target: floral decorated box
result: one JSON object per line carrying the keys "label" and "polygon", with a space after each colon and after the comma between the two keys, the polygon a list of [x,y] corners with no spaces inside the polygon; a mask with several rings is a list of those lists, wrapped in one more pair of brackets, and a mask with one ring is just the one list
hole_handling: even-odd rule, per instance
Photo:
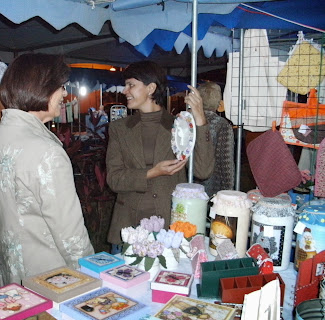
{"label": "floral decorated box", "polygon": [[104,281],[114,284],[123,288],[128,288],[139,284],[145,282],[149,280],[150,276],[149,272],[144,271],[132,266],[126,265],[122,265],[117,267],[104,271],[100,273],[100,278]]}
{"label": "floral decorated box", "polygon": [[169,301],[173,296],[177,294],[185,296],[189,296],[191,287],[193,280],[193,275],[189,274],[165,270],[167,271],[160,271],[151,283],[152,295],[152,301],[154,302],[165,303]]}
{"label": "floral decorated box", "polygon": [[81,271],[94,277],[99,278],[99,276],[100,272],[119,266],[125,263],[126,262],[122,259],[114,255],[112,255],[106,252],[101,252],[85,257],[79,259],[80,268],[80,272]]}
{"label": "floral decorated box", "polygon": [[52,308],[53,304],[52,301],[15,283],[13,283],[5,286],[0,287],[0,319],[5,319],[16,320],[25,319],[32,316]]}
{"label": "floral decorated box", "polygon": [[70,299],[79,295],[101,287],[103,280],[95,278],[83,273],[67,267],[61,267],[27,278],[22,279],[22,285],[58,303]]}
{"label": "floral decorated box", "polygon": [[119,319],[128,320],[133,320],[141,318],[150,312],[150,309],[145,305],[131,298],[116,292],[108,288],[102,288],[95,291],[83,295],[65,302],[60,305],[60,310],[62,313],[62,319],[83,320],[83,319],[92,320],[115,320]]}
{"label": "floral decorated box", "polygon": [[206,302],[199,300],[193,299],[179,295],[175,295],[159,312],[153,315],[159,319],[167,320],[172,319],[188,319],[193,320],[206,319],[229,320],[233,320],[235,316],[235,309],[229,307]]}

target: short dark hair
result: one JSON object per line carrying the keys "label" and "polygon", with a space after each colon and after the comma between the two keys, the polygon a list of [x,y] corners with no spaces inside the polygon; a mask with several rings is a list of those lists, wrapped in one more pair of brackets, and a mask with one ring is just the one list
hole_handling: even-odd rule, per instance
{"label": "short dark hair", "polygon": [[28,53],[17,57],[8,67],[3,76],[0,86],[0,99],[5,109],[19,109],[25,111],[47,111],[49,101],[54,92],[68,80],[70,71],[69,67],[64,61],[63,55],[53,55],[37,53]]}
{"label": "short dark hair", "polygon": [[158,105],[163,106],[165,105],[166,88],[167,84],[167,79],[166,74],[164,69],[156,63],[151,61],[145,60],[147,61],[143,61],[137,62],[131,64],[124,70],[123,75],[124,80],[134,78],[142,82],[146,85],[149,85],[150,83],[154,83],[158,86],[155,91],[152,95],[152,98]]}

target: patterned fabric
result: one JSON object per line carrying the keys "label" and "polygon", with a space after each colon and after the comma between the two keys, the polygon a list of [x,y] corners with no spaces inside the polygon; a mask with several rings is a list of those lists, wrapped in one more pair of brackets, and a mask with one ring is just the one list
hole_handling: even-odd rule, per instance
{"label": "patterned fabric", "polygon": [[212,176],[206,180],[195,179],[195,182],[204,185],[205,191],[208,195],[210,197],[214,195],[221,190],[232,190],[234,186],[235,167],[234,162],[234,136],[233,129],[226,119],[219,116],[214,111],[204,111],[209,124],[209,128],[214,147],[215,164]]}
{"label": "patterned fabric", "polygon": [[316,169],[315,176],[315,187],[314,192],[315,196],[320,197],[325,197],[325,137],[320,144],[320,146],[317,155]]}
{"label": "patterned fabric", "polygon": [[50,270],[56,267],[67,265],[73,268],[78,268],[78,259],[94,252],[85,227],[79,200],[76,193],[71,163],[59,140],[38,118],[31,114],[20,110],[12,109],[2,110],[3,115],[0,126],[0,272],[4,284],[15,282],[20,283],[22,278]]}

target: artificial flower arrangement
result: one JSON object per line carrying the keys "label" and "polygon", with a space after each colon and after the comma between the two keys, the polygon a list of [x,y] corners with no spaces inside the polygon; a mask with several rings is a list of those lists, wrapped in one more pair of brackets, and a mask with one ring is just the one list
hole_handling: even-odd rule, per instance
{"label": "artificial flower arrangement", "polygon": [[175,259],[179,262],[179,251],[185,236],[187,238],[196,234],[196,226],[186,222],[177,221],[171,225],[169,230],[164,229],[165,220],[162,217],[152,216],[149,219],[145,218],[140,221],[140,225],[135,228],[133,227],[122,228],[121,233],[123,244],[122,254],[126,257],[134,258],[133,262],[129,265],[137,265],[144,260],[145,272],[151,269],[157,257],[162,268],[167,268],[166,260],[167,252],[172,252]]}

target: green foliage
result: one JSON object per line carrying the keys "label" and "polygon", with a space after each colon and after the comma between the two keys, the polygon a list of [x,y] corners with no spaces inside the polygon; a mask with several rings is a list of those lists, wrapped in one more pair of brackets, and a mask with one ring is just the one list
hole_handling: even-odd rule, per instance
{"label": "green foliage", "polygon": [[184,205],[180,203],[179,202],[176,206],[176,212],[179,213],[184,213],[185,209]]}
{"label": "green foliage", "polygon": [[158,256],[159,262],[162,267],[166,269],[167,269],[166,260],[164,256],[163,255],[159,255],[161,256]]}

